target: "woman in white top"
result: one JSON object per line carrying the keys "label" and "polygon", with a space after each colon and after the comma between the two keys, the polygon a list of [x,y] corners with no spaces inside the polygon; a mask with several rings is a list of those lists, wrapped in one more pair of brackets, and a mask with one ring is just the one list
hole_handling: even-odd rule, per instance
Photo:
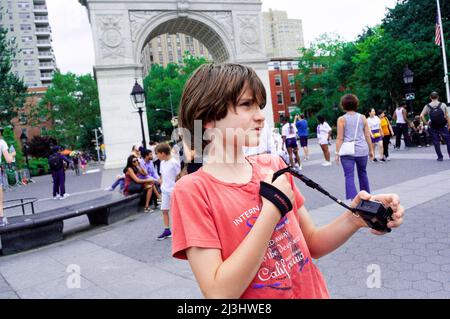
{"label": "woman in white top", "polygon": [[332,130],[331,128],[323,116],[318,116],[317,118],[319,122],[319,124],[317,127],[317,134],[318,140],[322,150],[325,160],[325,162],[321,165],[324,166],[330,166],[332,165],[330,159],[330,152],[328,146],[329,141],[331,138]]}
{"label": "woman in white top", "polygon": [[375,154],[376,154],[376,149],[378,145],[379,148],[380,156],[380,163],[384,163],[381,159],[383,159],[384,155],[383,154],[383,133],[381,129],[381,122],[380,117],[376,116],[376,112],[374,108],[372,108],[367,119],[373,149],[372,150],[374,157],[373,162],[378,162],[378,161]]}
{"label": "woman in white top", "polygon": [[[283,122],[284,124],[282,128],[283,148],[286,147],[289,157],[290,165],[292,166],[296,165],[300,169],[302,169],[299,153],[297,141],[297,130],[294,124],[290,123],[288,118],[284,118]],[[293,156],[295,153],[295,163]]]}

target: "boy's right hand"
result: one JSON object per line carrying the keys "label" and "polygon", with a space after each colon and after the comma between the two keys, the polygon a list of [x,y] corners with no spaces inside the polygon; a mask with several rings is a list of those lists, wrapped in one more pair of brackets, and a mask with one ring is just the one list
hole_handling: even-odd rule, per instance
{"label": "boy's right hand", "polygon": [[270,171],[266,177],[264,181],[265,182],[272,185],[277,188],[287,196],[290,200],[293,205],[294,202],[294,193],[288,178],[287,178],[286,174],[284,174],[280,176],[273,182],[272,181],[274,172]]}

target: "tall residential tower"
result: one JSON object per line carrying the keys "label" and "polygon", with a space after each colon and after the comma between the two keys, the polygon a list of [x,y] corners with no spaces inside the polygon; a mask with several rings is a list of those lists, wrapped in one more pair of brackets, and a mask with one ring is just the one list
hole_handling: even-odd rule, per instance
{"label": "tall residential tower", "polygon": [[52,81],[53,74],[56,69],[56,65],[55,58],[52,47],[51,28],[49,23],[48,12],[45,0],[0,0],[0,25],[4,28],[8,30],[8,38],[14,38],[18,51],[13,63],[13,71],[21,78],[23,78],[25,85],[31,88],[36,87],[46,87],[50,85]]}
{"label": "tall residential tower", "polygon": [[263,20],[265,40],[267,54],[269,58],[295,58],[299,57],[298,49],[304,47],[302,20],[294,19],[288,19],[287,12],[283,11],[270,10],[267,12],[263,12]]}

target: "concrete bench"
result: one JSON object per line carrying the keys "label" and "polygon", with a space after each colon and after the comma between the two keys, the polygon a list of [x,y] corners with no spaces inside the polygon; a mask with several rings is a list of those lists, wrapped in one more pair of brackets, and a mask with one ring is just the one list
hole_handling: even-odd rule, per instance
{"label": "concrete bench", "polygon": [[109,193],[107,195],[83,202],[30,215],[16,216],[8,218],[8,224],[0,228],[0,235],[2,247],[1,251],[1,255],[7,255],[34,248],[63,240],[63,231],[64,225],[63,221],[72,218],[87,215],[90,224],[94,226],[101,225],[108,225],[125,218],[137,212],[137,206],[141,199],[141,194],[135,194],[128,196],[124,196],[118,193]]}

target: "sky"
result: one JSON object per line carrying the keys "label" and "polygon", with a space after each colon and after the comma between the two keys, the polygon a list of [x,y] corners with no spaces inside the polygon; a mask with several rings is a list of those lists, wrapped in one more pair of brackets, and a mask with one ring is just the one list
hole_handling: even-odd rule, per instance
{"label": "sky", "polygon": [[[386,8],[393,8],[398,0],[263,0],[263,12],[269,9],[287,11],[289,19],[301,19],[303,23],[303,29],[305,44],[307,46],[320,35],[327,32],[339,34],[345,40],[353,40],[368,26],[374,26],[380,23],[386,12]],[[77,0],[47,0],[50,24],[52,29],[53,47],[55,52],[57,65],[63,73],[68,72],[79,74],[91,73],[94,63],[94,51],[91,31],[86,8],[81,6]]]}

